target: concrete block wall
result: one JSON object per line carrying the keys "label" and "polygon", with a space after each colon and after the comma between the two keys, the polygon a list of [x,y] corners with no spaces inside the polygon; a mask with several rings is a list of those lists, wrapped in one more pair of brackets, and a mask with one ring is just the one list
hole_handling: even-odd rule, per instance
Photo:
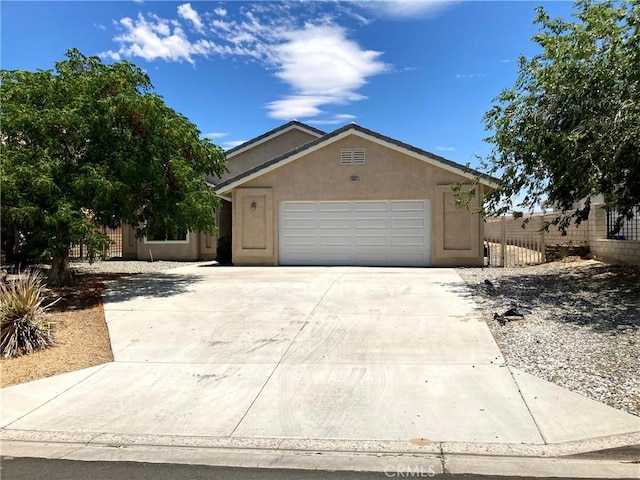
{"label": "concrete block wall", "polygon": [[628,240],[593,239],[590,243],[590,249],[593,256],[597,260],[613,263],[618,263],[636,265],[640,265],[640,241]]}

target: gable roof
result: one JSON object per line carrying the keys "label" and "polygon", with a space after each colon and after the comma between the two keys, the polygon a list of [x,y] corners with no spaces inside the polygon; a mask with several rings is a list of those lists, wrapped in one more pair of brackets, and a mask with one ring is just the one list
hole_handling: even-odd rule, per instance
{"label": "gable roof", "polygon": [[350,123],[336,130],[270,160],[245,171],[216,185],[215,189],[216,193],[224,193],[250,180],[287,164],[312,152],[352,134],[359,136],[423,161],[430,164],[461,175],[470,179],[478,178],[481,183],[496,188],[499,184],[499,180],[490,176],[442,157],[363,127],[354,123]]}
{"label": "gable roof", "polygon": [[326,132],[305,124],[296,120],[293,120],[280,126],[230,149],[225,152],[227,158],[232,157],[269,140],[285,133],[291,130],[296,129],[310,134],[316,137],[320,137],[326,135]]}

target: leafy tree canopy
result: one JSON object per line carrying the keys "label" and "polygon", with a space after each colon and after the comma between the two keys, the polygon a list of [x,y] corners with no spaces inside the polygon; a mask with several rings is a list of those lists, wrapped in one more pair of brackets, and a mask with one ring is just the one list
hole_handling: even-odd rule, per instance
{"label": "leafy tree canopy", "polygon": [[[541,53],[530,59],[519,57],[519,76],[513,88],[504,90],[494,101],[495,105],[484,117],[485,127],[493,133],[487,140],[493,145],[493,151],[485,160],[484,168],[492,175],[500,178],[503,186],[487,196],[486,209],[492,213],[503,213],[513,207],[509,199],[520,198],[517,208],[532,210],[542,203],[562,211],[555,222],[566,228],[572,220],[578,223],[589,215],[591,197],[600,194],[608,206],[616,208],[622,218],[632,218],[634,207],[640,204],[640,4],[637,0],[628,2],[581,0],[574,4],[576,22],[550,18],[543,8],[536,9],[535,23],[540,25],[540,31],[531,39],[541,47]],[[578,205],[576,212],[567,212]]]}
{"label": "leafy tree canopy", "polygon": [[105,65],[98,57],[87,57],[74,49],[67,52],[67,60],[56,63],[54,71],[0,71],[1,133],[2,242],[16,249],[30,250],[52,261],[52,277],[58,284],[70,281],[68,255],[71,243],[85,243],[92,259],[109,241],[97,227],[116,227],[122,223],[136,226],[139,237],[151,230],[169,235],[189,230],[213,233],[215,229],[212,211],[220,206],[218,200],[206,184],[205,177],[209,174],[219,176],[227,168],[223,150],[206,139],[200,139],[200,132],[188,119],[168,107],[160,96],[152,92],[150,79],[142,69],[127,61]]}

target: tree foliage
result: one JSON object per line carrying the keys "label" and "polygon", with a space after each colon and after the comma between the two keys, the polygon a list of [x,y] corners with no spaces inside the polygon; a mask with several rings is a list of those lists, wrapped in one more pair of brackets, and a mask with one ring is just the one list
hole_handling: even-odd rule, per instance
{"label": "tree foliage", "polygon": [[[494,146],[484,165],[490,174],[501,179],[502,187],[487,196],[487,209],[493,213],[503,213],[513,207],[509,199],[518,198],[517,208],[532,210],[541,203],[562,211],[555,222],[566,228],[572,221],[579,222],[588,217],[591,197],[601,194],[608,206],[616,208],[622,218],[632,218],[634,207],[640,203],[640,4],[637,0],[629,2],[581,0],[574,3],[575,21],[550,18],[543,8],[536,9],[535,23],[540,24],[540,31],[531,39],[541,47],[541,53],[530,59],[521,56],[519,60],[519,75],[514,87],[501,92],[494,106],[484,117],[485,127],[493,133],[487,140]],[[567,212],[577,206],[576,212]]]}
{"label": "tree foliage", "polygon": [[187,230],[213,232],[215,227],[212,211],[219,207],[218,200],[205,183],[206,174],[220,175],[225,170],[225,156],[221,148],[200,137],[200,132],[188,119],[168,107],[160,96],[152,92],[150,79],[142,69],[127,61],[105,65],[98,57],[86,57],[76,49],[67,51],[67,60],[56,63],[55,70],[23,71],[2,71],[0,79],[2,133],[0,139],[1,154],[2,222],[3,243],[22,253],[31,252],[53,261],[52,274],[57,283],[69,282],[68,254],[71,243],[85,243],[91,258],[95,257],[110,242],[99,227],[115,228],[122,223],[135,226],[139,237],[151,230],[171,234]]}

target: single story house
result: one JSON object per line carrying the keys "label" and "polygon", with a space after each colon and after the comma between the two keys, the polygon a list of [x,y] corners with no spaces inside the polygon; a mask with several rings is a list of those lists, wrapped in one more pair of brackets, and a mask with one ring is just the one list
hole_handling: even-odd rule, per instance
{"label": "single story house", "polygon": [[[237,265],[355,265],[378,266],[446,266],[483,265],[483,219],[474,211],[487,189],[497,188],[497,180],[441,157],[352,123],[328,133],[297,121],[292,121],[227,151],[228,173],[220,178],[208,178],[209,183],[222,200],[222,208],[215,213],[220,236],[231,235],[233,263]],[[135,240],[132,228],[126,227],[123,236],[123,255],[130,258],[149,259],[207,260],[215,258],[217,237],[191,232],[177,239]],[[476,190],[475,201],[467,208],[456,207],[451,186],[459,183]]]}

